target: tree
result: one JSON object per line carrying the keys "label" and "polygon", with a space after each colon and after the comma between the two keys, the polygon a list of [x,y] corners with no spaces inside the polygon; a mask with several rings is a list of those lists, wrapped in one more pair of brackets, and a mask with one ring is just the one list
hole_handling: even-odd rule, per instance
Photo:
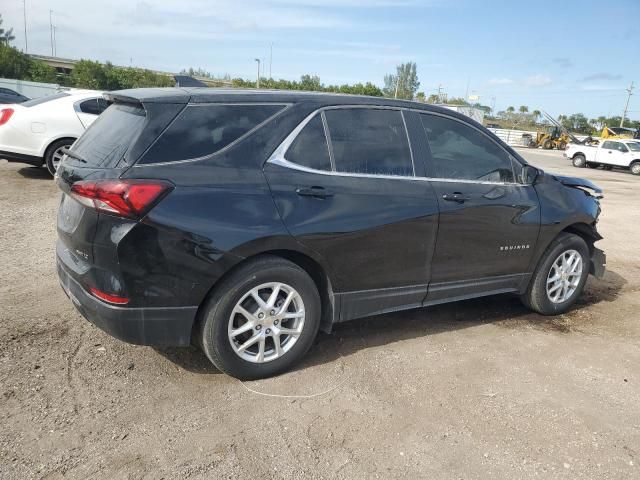
{"label": "tree", "polygon": [[519,112],[523,114],[527,113],[528,111],[528,106],[522,105],[519,108]]}
{"label": "tree", "polygon": [[537,109],[533,111],[532,114],[534,122],[535,123],[537,123],[538,122],[540,117],[541,117],[541,112]]}
{"label": "tree", "polygon": [[512,106],[510,106],[506,109],[507,113],[513,113],[515,112],[515,108]]}
{"label": "tree", "polygon": [[389,97],[407,99],[413,99],[420,85],[417,75],[417,67],[415,62],[407,62],[397,66],[396,75],[390,74],[384,76],[384,87],[383,91],[385,96]]}
{"label": "tree", "polygon": [[3,19],[2,21],[2,17],[0,14],[0,43],[1,43],[8,46],[15,38],[13,34],[13,28],[6,30],[2,27]]}
{"label": "tree", "polygon": [[16,48],[0,43],[0,77],[5,78],[43,82],[55,83],[57,79],[55,69],[41,61],[35,60],[19,51]]}
{"label": "tree", "polygon": [[416,101],[418,101],[424,103],[426,102],[426,97],[424,92],[420,91],[421,92],[417,92],[415,96]]}

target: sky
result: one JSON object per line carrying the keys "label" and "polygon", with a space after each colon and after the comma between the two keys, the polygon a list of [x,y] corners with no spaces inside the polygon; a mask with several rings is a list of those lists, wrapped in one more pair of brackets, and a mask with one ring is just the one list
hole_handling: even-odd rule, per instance
{"label": "sky", "polygon": [[[397,63],[416,61],[421,90],[430,95],[440,87],[451,97],[478,95],[481,102],[498,110],[525,105],[531,110],[544,110],[555,116],[581,112],[589,117],[621,115],[630,82],[636,81],[628,116],[640,120],[640,0],[592,1],[539,0],[532,2],[482,0],[202,0],[26,0],[28,52],[51,55],[49,9],[56,27],[57,56],[68,58],[83,58],[174,72],[190,67],[202,68],[218,76],[256,78],[256,58],[262,59],[263,76],[268,76],[270,63],[273,78],[297,79],[304,74],[317,74],[324,84],[367,82],[382,86],[385,73],[394,73]],[[15,47],[25,50],[23,0],[3,0],[0,9],[5,27],[14,27]]]}

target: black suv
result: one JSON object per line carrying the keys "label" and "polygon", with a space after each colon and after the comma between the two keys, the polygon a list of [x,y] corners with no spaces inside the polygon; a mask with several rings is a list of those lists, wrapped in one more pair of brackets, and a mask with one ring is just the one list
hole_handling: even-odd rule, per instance
{"label": "black suv", "polygon": [[62,286],[82,314],[92,323],[123,341],[148,345],[199,345],[218,369],[240,378],[259,378],[279,373],[296,364],[310,347],[318,330],[330,331],[333,324],[365,316],[500,293],[518,294],[530,309],[545,315],[566,312],[580,295],[589,273],[603,275],[605,255],[595,247],[600,190],[588,181],[547,174],[531,166],[493,134],[467,117],[438,107],[390,99],[294,92],[173,88],[126,90],[107,95],[113,103],[68,151],[56,176],[63,193],[58,216],[57,266]]}

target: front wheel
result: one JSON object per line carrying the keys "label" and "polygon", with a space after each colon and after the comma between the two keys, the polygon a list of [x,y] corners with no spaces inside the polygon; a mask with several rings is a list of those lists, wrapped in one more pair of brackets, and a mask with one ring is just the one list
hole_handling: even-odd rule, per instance
{"label": "front wheel", "polygon": [[551,244],[546,250],[535,271],[528,288],[521,298],[524,304],[532,310],[543,315],[555,315],[565,313],[572,306],[583,291],[589,272],[589,264],[590,260],[589,249],[584,239],[574,234],[562,233]]}
{"label": "front wheel", "polygon": [[204,353],[219,370],[242,380],[265,378],[284,372],[297,364],[312,345],[320,324],[321,308],[319,294],[314,282],[305,271],[293,263],[278,257],[264,256],[242,266],[221,283],[204,307],[201,319],[201,343]]}
{"label": "front wheel", "polygon": [[640,162],[635,162],[631,165],[630,169],[631,173],[635,175],[640,175]]}

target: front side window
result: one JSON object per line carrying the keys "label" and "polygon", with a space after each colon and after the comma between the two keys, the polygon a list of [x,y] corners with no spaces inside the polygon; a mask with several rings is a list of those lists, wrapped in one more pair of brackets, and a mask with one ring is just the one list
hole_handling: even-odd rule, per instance
{"label": "front side window", "polygon": [[184,109],[140,161],[140,163],[156,163],[197,158],[216,153],[260,125],[285,107],[281,104],[241,105],[226,104],[228,105],[189,105]]}
{"label": "front side window", "polygon": [[431,151],[431,176],[444,179],[469,180],[505,183],[514,183],[514,175],[510,156],[499,145],[477,130],[459,121],[435,115],[420,114],[421,121],[428,138]]}
{"label": "front side window", "polygon": [[412,158],[405,127],[401,112],[396,110],[366,108],[329,109],[325,113],[336,171],[348,173],[402,176],[414,176],[414,172]]}
{"label": "front side window", "polygon": [[640,151],[640,143],[636,142],[630,142],[632,143],[628,143],[627,145],[631,151],[637,152]]}
{"label": "front side window", "polygon": [[286,153],[287,160],[302,166],[318,170],[331,170],[330,156],[323,125],[321,115],[315,115],[307,124],[298,135],[289,148]]}

